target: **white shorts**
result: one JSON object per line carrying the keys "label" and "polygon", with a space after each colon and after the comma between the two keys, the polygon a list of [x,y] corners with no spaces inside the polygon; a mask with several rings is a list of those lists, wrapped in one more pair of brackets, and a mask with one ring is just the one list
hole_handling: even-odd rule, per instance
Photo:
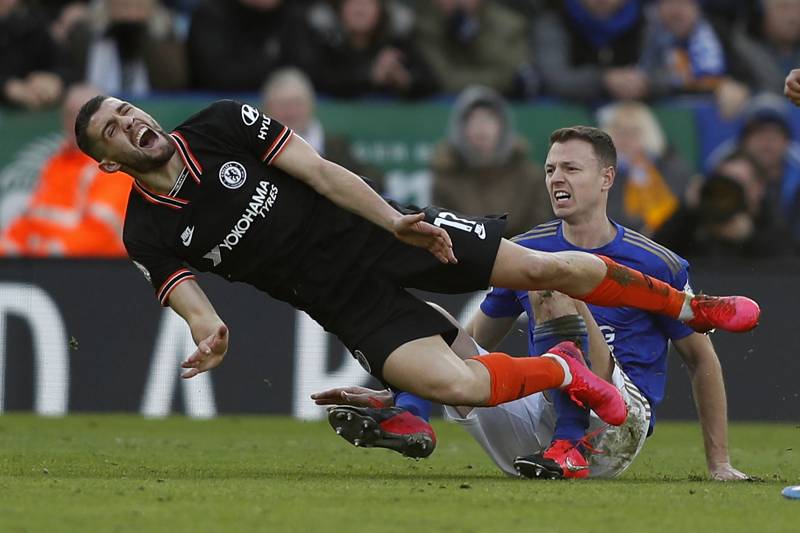
{"label": "white shorts", "polygon": [[[502,471],[514,476],[519,476],[513,465],[515,457],[544,452],[550,444],[555,425],[556,415],[553,404],[541,392],[494,407],[475,408],[465,417],[461,417],[454,407],[444,406],[445,418],[462,425],[481,446]],[[588,454],[591,477],[608,478],[616,477],[628,468],[643,446],[648,432],[651,412],[650,405],[639,390],[615,362],[611,381],[620,391],[628,407],[628,417],[622,426],[608,426],[592,411],[588,432],[599,431],[589,443],[596,451]]]}

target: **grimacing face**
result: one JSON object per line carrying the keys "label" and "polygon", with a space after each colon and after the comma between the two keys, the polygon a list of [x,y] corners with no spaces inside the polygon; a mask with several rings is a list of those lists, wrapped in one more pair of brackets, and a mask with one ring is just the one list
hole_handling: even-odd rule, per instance
{"label": "grimacing face", "polygon": [[133,174],[142,174],[158,169],[168,162],[175,152],[175,145],[166,133],[152,117],[140,109],[127,102],[110,97],[105,100],[91,118],[86,132],[99,148],[97,155],[101,158],[100,169],[109,172],[120,170]]}
{"label": "grimacing face", "polygon": [[590,214],[597,209],[605,209],[604,195],[613,184],[614,173],[612,167],[603,167],[590,143],[577,139],[571,139],[563,143],[555,143],[551,146],[545,163],[546,185],[555,216],[566,220]]}

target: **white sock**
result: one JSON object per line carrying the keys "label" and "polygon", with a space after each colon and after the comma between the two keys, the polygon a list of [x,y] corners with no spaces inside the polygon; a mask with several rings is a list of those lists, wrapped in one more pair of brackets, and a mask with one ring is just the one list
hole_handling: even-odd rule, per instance
{"label": "white sock", "polygon": [[558,388],[561,389],[571,384],[572,380],[572,375],[569,366],[565,360],[561,356],[554,354],[550,353],[546,353],[541,356],[546,357],[553,359],[561,365],[565,375],[564,380]]}
{"label": "white sock", "polygon": [[687,292],[687,295],[682,306],[678,319],[684,322],[694,319],[694,314],[691,308],[691,302],[693,295]]}

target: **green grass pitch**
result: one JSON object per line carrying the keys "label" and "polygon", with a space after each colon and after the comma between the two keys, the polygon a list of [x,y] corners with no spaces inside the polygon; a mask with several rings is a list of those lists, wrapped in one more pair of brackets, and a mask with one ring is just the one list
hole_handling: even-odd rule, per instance
{"label": "green grass pitch", "polygon": [[677,532],[800,531],[800,502],[783,499],[779,492],[785,485],[800,484],[800,426],[793,424],[732,424],[730,438],[733,463],[761,481],[723,484],[707,481],[698,424],[661,422],[634,466],[619,479],[608,481],[528,481],[504,477],[463,430],[442,421],[435,424],[440,441],[434,457],[416,463],[385,450],[355,449],[334,435],[326,423],[305,423],[277,417],[224,417],[206,422],[179,418],[152,420],[120,415],[72,416],[55,420],[11,413],[0,417],[0,532],[50,531],[319,531],[419,531],[482,531]]}

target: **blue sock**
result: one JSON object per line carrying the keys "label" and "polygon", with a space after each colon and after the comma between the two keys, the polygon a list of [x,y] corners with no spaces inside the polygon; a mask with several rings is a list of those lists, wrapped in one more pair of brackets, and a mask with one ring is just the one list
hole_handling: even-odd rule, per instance
{"label": "blue sock", "polygon": [[413,414],[427,421],[430,421],[431,406],[431,402],[407,392],[398,392],[395,396],[395,406],[404,408]]}
{"label": "blue sock", "polygon": [[[588,349],[588,334],[584,320],[578,315],[569,315],[545,322],[537,325],[534,330],[534,340],[533,349],[535,354],[543,354],[560,342],[570,340],[574,342],[583,350]],[[590,416],[590,411],[579,406],[572,401],[566,393],[558,390],[552,390],[551,393],[557,417],[553,440],[566,439],[575,442],[583,438],[589,426]]]}

